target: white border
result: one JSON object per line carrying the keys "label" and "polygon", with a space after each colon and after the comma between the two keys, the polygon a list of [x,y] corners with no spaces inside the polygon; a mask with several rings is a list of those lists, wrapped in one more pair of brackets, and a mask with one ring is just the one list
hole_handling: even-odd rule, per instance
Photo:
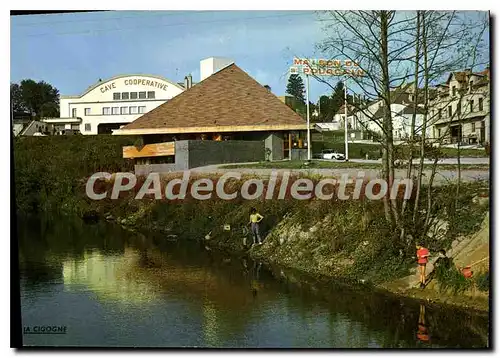
{"label": "white border", "polygon": [[[447,0],[436,1],[422,0],[415,2],[390,1],[376,2],[365,0],[353,2],[333,2],[329,0],[317,0],[313,2],[294,2],[291,9],[292,2],[287,1],[273,2],[261,0],[246,2],[224,1],[216,0],[208,2],[199,0],[195,1],[185,0],[181,2],[169,2],[159,1],[154,4],[150,2],[134,2],[134,10],[210,10],[226,10],[230,9],[237,10],[299,10],[328,9],[333,7],[340,10],[354,7],[358,9],[388,8],[402,10],[427,9],[446,10],[459,8],[463,10],[492,10],[494,15],[500,13],[497,9],[499,3],[495,1],[481,0],[462,2],[458,5],[457,1]],[[100,9],[104,7],[125,10],[131,10],[127,2],[112,0],[105,3],[101,1],[89,0],[84,3],[79,2],[55,1],[48,0],[43,2],[35,1],[18,1],[14,3],[2,2],[2,6],[13,7],[19,10],[38,9],[46,8],[53,9],[80,9],[84,7],[88,9]],[[7,53],[2,58],[5,63],[10,64],[10,21],[7,9],[3,9],[4,19],[1,33],[4,38],[3,45]],[[3,148],[3,153],[10,153],[10,130],[9,121],[5,118],[1,122],[1,132],[4,136],[0,144]],[[2,228],[5,233],[10,228],[10,203],[4,194],[1,214]],[[5,348],[10,346],[10,331],[6,318],[1,333],[3,352],[10,356],[14,355],[14,351],[9,349],[7,353]],[[10,272],[10,243],[9,250],[2,249],[2,268],[4,273]],[[1,297],[5,317],[9,317],[10,305],[10,297],[4,293]],[[6,79],[10,80],[9,65],[2,67],[3,91],[7,92]],[[0,187],[5,190],[10,187],[10,178],[5,172],[0,178]],[[8,92],[1,96],[5,115],[10,106]],[[494,75],[494,89],[500,88],[494,62],[492,68]],[[417,354],[424,354],[427,358],[443,354],[435,351],[425,351]],[[186,353],[164,352],[158,352],[174,357],[186,356]],[[500,124],[494,124],[494,136],[500,139]],[[104,353],[90,352],[82,356],[95,357],[104,356]],[[256,352],[250,354],[262,357],[272,355],[268,352]],[[4,168],[9,167],[11,159],[3,160]],[[499,257],[498,252],[500,244],[495,247],[495,260]],[[498,288],[499,279],[496,273],[496,280],[493,286]],[[500,196],[500,192],[497,188],[495,194],[497,201]],[[496,336],[490,338],[496,341],[499,330],[496,326]],[[495,211],[495,219],[500,218],[500,212]],[[10,282],[4,282],[2,287],[10,287]],[[364,351],[361,355],[368,356],[373,353]],[[496,51],[497,40],[492,46],[492,50]],[[496,100],[499,96],[497,91],[494,103],[498,103]],[[403,355],[403,352],[395,352],[395,355]],[[499,173],[496,169],[494,174],[497,178]],[[129,354],[134,356],[143,354],[139,353]],[[498,26],[498,18],[495,24],[497,30]],[[347,354],[340,352],[334,352],[334,354]],[[313,352],[303,352],[302,354],[310,354]],[[5,154],[2,158],[10,158]],[[456,352],[449,352],[446,354],[453,354]],[[499,292],[495,292],[497,298]],[[230,350],[230,354],[236,353]]]}

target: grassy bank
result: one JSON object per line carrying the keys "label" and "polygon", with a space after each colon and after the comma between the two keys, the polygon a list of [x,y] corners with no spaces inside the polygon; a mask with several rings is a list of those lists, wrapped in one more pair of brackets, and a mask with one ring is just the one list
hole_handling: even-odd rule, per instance
{"label": "grassy bank", "polygon": [[[377,285],[404,277],[415,267],[415,238],[403,243],[399,238],[399,233],[391,230],[385,220],[382,202],[365,200],[296,200],[286,196],[284,200],[244,200],[239,195],[236,199],[228,201],[215,198],[201,201],[190,199],[181,201],[135,200],[131,197],[124,198],[121,205],[110,203],[106,209],[121,223],[135,230],[151,230],[163,232],[165,236],[176,236],[199,240],[210,247],[231,252],[240,252],[270,263],[301,270],[308,273],[340,278],[351,281],[364,281]],[[473,202],[472,198],[488,190],[484,183],[463,183],[457,206],[453,195],[456,189],[453,185],[433,189],[432,197],[436,208],[431,214],[434,220],[446,223],[449,228],[445,235],[430,235],[424,239],[424,244],[435,254],[440,248],[448,249],[455,238],[469,235],[477,231],[488,209],[484,204]],[[264,245],[254,247],[247,252],[248,248],[243,245],[243,239],[252,240],[243,228],[248,223],[249,211],[253,206],[265,217],[261,230],[266,239]],[[226,192],[238,192],[245,178],[240,181],[231,181],[226,188]],[[415,228],[412,234],[417,238],[419,228]],[[162,187],[172,178],[165,178]],[[423,198],[427,197],[424,187]]]}
{"label": "grassy bank", "polygon": [[14,141],[14,158],[15,190],[17,207],[21,212],[50,211],[81,212],[84,208],[81,189],[85,183],[85,179],[94,173],[101,171],[112,172],[133,170],[133,162],[122,158],[122,147],[126,145],[132,145],[137,138],[120,136],[101,135],[99,136],[58,136],[36,137],[16,137]]}

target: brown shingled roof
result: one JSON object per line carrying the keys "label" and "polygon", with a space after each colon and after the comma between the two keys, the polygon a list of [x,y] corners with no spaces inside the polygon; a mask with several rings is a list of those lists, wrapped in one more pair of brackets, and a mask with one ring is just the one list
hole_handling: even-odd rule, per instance
{"label": "brown shingled roof", "polygon": [[232,64],[217,72],[196,85],[123,127],[119,134],[125,134],[132,131],[146,135],[148,129],[153,133],[170,133],[177,130],[184,132],[201,132],[205,127],[213,130],[230,131],[251,127],[257,127],[253,130],[306,129],[306,123],[301,117],[270,92],[237,66]]}

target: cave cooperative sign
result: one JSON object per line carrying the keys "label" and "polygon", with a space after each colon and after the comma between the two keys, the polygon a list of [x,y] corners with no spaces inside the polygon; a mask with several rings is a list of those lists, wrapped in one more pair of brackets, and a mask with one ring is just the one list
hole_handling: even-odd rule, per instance
{"label": "cave cooperative sign", "polygon": [[360,69],[358,64],[350,60],[336,60],[316,59],[294,58],[293,65],[290,69],[291,74],[319,75],[326,76],[340,76],[347,75],[357,77],[361,77],[365,75],[364,71]]}
{"label": "cave cooperative sign", "polygon": [[[166,91],[169,89],[168,88],[167,84],[163,83],[162,82],[153,80],[141,78],[128,78],[121,82],[126,86],[137,85],[148,86],[161,89]],[[100,91],[103,93],[107,92],[108,90],[112,90],[117,88],[116,81],[113,82],[105,85],[100,88]]]}

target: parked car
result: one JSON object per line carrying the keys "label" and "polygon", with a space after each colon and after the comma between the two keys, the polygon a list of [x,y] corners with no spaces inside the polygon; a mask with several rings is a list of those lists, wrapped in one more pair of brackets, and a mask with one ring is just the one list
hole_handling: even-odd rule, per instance
{"label": "parked car", "polygon": [[324,159],[333,160],[331,159],[340,160],[345,160],[345,158],[344,154],[334,151],[336,150],[330,149],[326,149],[322,151],[322,158]]}

